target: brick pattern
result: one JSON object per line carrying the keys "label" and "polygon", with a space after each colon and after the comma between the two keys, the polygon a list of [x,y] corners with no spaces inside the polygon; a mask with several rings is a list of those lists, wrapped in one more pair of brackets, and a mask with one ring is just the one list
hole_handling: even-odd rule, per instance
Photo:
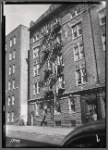
{"label": "brick pattern", "polygon": [[[6,98],[6,119],[7,117],[7,112],[13,113],[12,112],[13,110],[14,114],[14,121],[13,123],[11,122],[10,124],[18,124],[19,121],[21,117],[21,103],[23,103],[25,99],[27,104],[27,68],[28,67],[24,68],[24,64],[26,64],[26,62],[25,57],[27,58],[29,56],[25,56],[25,55],[25,51],[26,53],[29,49],[28,44],[29,46],[29,39],[28,32],[29,34],[28,28],[21,25],[20,25],[8,35],[7,34],[6,41],[7,45],[6,60],[6,65],[5,63],[6,69]],[[15,105],[11,106],[9,106],[7,105],[8,97],[9,95],[12,99],[12,95],[16,96],[15,97]],[[8,91],[8,82],[10,79],[11,83],[14,78],[15,80],[15,89],[13,90]],[[10,48],[10,44],[9,42],[11,38],[15,36],[16,34],[16,44]],[[13,66],[11,65],[15,64],[15,73],[9,76],[9,66]],[[15,59],[13,61],[9,61],[9,53],[14,51],[15,49]],[[25,96],[25,98],[23,97],[21,93],[22,91]],[[22,73],[21,69],[24,69],[24,72]],[[22,56],[24,61],[22,63]],[[24,54],[23,52],[24,49]],[[25,82],[22,82],[23,81]],[[7,119],[6,120],[7,122]]]}
{"label": "brick pattern", "polygon": [[[80,102],[81,98],[80,94],[75,96],[75,113],[69,113],[68,98],[69,97],[63,98],[65,94],[68,94],[81,91],[83,89],[89,90],[89,88],[94,87],[96,86],[98,77],[99,76],[100,85],[102,81],[103,82],[104,82],[105,76],[105,58],[103,50],[102,52],[102,47],[101,32],[104,32],[104,28],[100,28],[99,24],[97,8],[95,7],[90,8],[90,12],[88,8],[93,5],[91,4],[83,4],[82,8],[82,12],[78,15],[71,19],[71,12],[73,8],[74,10],[74,6],[70,6],[62,11],[61,15],[63,24],[61,30],[61,34],[63,45],[63,47],[61,51],[63,56],[64,69],[63,71],[65,83],[65,90],[62,99],[60,99],[61,113],[62,114],[54,115],[54,121],[51,120],[51,114],[49,113],[46,118],[47,124],[47,125],[51,126],[55,126],[55,122],[57,121],[61,121],[61,126],[72,126],[82,124],[82,114],[81,108],[82,110],[81,104]],[[33,79],[33,55],[32,48],[40,42],[41,44],[41,41],[39,41],[32,44],[31,43],[30,58],[30,68],[29,72],[30,78],[29,82],[30,86],[29,93],[30,95],[29,100],[34,98],[34,103],[40,97],[42,97],[43,90],[41,87],[41,91],[40,95],[33,96],[33,84],[35,79]],[[75,71],[78,66],[84,63],[85,63],[87,76],[87,83],[83,85],[77,86],[76,87],[76,82]],[[84,48],[85,58],[76,62],[74,62],[74,58],[73,47],[79,42],[83,42],[84,44]],[[74,40],[72,38],[72,26],[78,23],[81,22],[82,26],[82,35]],[[34,119],[34,125],[39,125],[42,119],[42,117],[38,116],[39,117],[35,116]],[[40,73],[40,77],[37,78],[37,80],[42,80],[43,76],[43,70],[46,66],[44,65]],[[31,110],[32,110],[31,106],[32,102],[29,102],[29,106],[28,104],[29,109],[28,113],[30,114]],[[40,59],[42,56],[42,51],[44,45],[40,51]],[[34,31],[30,33],[32,39],[32,35],[36,32]],[[96,65],[97,62],[97,67]],[[55,89],[55,84],[54,87]]]}

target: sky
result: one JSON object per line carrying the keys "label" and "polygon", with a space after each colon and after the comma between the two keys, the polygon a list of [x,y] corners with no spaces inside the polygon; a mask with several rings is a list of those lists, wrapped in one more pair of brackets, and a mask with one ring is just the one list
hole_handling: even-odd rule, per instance
{"label": "sky", "polygon": [[[48,9],[50,5],[48,4],[37,4],[29,5],[31,4],[27,5],[27,4],[25,5],[21,4],[13,5],[5,4],[4,7],[4,14],[6,17],[6,35],[7,35],[18,26],[21,24],[28,27],[31,27],[29,26],[30,22],[31,21],[35,21]],[[105,2],[103,2],[103,5],[105,5]]]}
{"label": "sky", "polygon": [[48,9],[50,5],[48,4],[44,4],[38,5],[40,4],[29,5],[31,4],[27,5],[21,5],[23,4],[17,5],[11,5],[5,4],[4,7],[4,14],[6,17],[6,35],[7,35],[18,26],[21,24],[25,26],[30,27],[30,21],[35,21]]}

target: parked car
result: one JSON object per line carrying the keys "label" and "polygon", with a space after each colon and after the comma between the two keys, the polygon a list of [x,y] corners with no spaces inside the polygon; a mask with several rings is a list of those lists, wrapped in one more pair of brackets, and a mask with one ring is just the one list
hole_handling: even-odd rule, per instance
{"label": "parked car", "polygon": [[84,148],[82,147],[89,148],[105,148],[106,146],[106,133],[105,120],[100,120],[102,121],[96,121],[89,123],[83,125],[77,128],[66,136],[63,140],[60,145],[60,147],[64,147],[79,148]]}

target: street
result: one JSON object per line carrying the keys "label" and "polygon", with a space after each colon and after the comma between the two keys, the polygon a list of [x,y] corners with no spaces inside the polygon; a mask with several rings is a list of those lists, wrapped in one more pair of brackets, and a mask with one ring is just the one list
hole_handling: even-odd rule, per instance
{"label": "street", "polygon": [[[7,125],[6,128],[6,144],[5,142],[6,146],[4,147],[39,147],[40,145],[39,141],[40,142],[42,142],[41,145],[42,147],[42,143],[58,144],[60,143],[67,134],[73,130],[75,129],[73,128],[63,128],[51,127],[47,127],[31,126],[19,126]],[[44,145],[45,148],[45,144]],[[47,144],[46,145],[47,148]]]}

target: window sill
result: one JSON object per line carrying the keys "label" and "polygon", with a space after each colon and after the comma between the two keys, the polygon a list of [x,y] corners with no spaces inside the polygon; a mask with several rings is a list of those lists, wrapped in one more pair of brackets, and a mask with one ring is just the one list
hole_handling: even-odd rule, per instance
{"label": "window sill", "polygon": [[81,37],[82,35],[82,34],[74,38],[73,39],[72,37],[73,41]]}
{"label": "window sill", "polygon": [[69,114],[75,114],[77,112],[73,111],[69,111]]}
{"label": "window sill", "polygon": [[77,84],[76,87],[83,86],[81,85],[86,85],[87,83],[86,81],[85,83]]}
{"label": "window sill", "polygon": [[84,60],[85,57],[78,59],[73,62],[77,62],[81,60]]}

